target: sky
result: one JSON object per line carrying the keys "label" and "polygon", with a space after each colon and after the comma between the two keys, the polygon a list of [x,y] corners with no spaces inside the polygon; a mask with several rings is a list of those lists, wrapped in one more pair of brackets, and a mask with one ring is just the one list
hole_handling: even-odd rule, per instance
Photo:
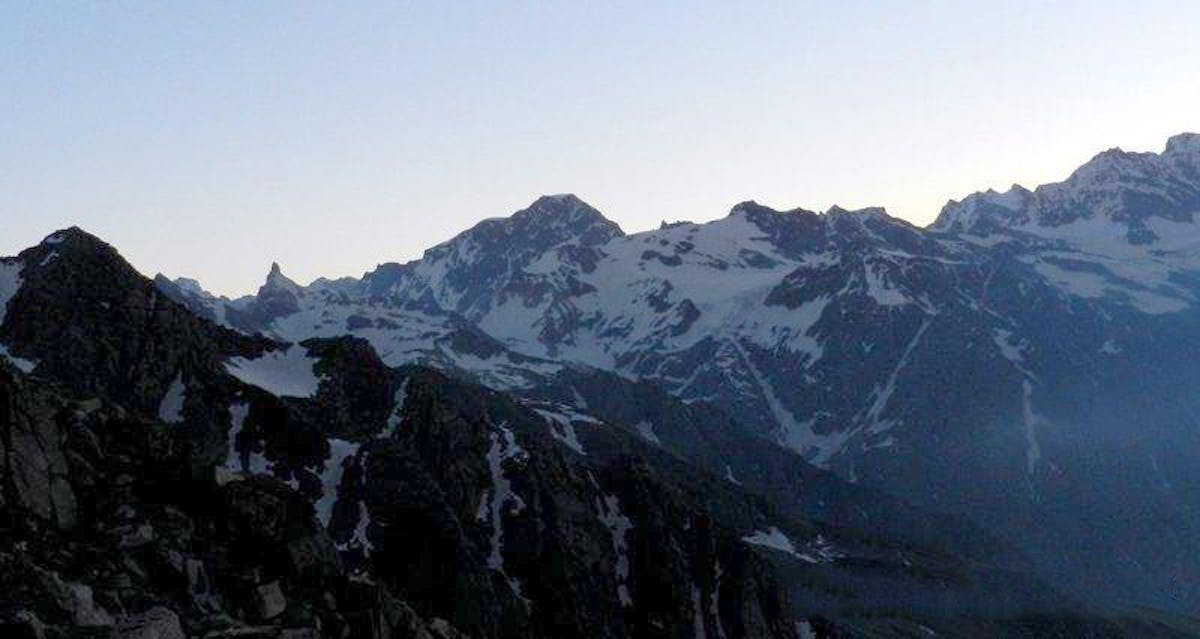
{"label": "sky", "polygon": [[492,2],[285,3],[281,2],[125,3],[8,3],[0,26],[0,255],[13,255],[56,229],[76,224],[114,245],[143,273],[193,277],[215,292],[232,295],[254,292],[275,260],[296,281],[361,274],[381,262],[410,260],[482,219],[511,214],[547,193],[575,192],[630,232],[656,228],[662,220],[711,221],[748,198],[778,208],[885,207],[891,214],[925,226],[948,200],[979,190],[1056,181],[1106,147],[1158,152],[1172,133],[1200,130],[1200,2],[752,2]]}

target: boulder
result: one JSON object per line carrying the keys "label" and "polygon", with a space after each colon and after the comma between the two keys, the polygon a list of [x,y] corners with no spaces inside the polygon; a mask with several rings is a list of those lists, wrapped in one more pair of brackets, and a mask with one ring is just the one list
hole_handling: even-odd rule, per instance
{"label": "boulder", "polygon": [[156,536],[154,528],[148,524],[140,524],[142,525],[124,527],[119,530],[121,537],[118,545],[122,548],[127,549],[137,548],[145,546],[153,542]]}
{"label": "boulder", "polygon": [[282,630],[279,635],[280,639],[321,639],[321,635],[316,629],[310,628],[288,628]]}
{"label": "boulder", "polygon": [[287,601],[277,581],[255,587],[255,601],[258,616],[263,619],[272,619],[281,614],[287,608]]}
{"label": "boulder", "polygon": [[171,610],[164,607],[154,607],[141,614],[120,616],[115,623],[121,639],[186,639],[177,614]]}

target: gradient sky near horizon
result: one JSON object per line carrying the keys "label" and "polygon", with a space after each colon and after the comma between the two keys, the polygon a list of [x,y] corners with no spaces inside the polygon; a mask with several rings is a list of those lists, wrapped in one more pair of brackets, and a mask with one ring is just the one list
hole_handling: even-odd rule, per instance
{"label": "gradient sky near horizon", "polygon": [[0,255],[12,255],[58,228],[78,224],[114,245],[142,272],[199,278],[212,291],[234,295],[255,291],[274,260],[296,281],[360,274],[383,261],[405,261],[486,217],[507,215],[546,193],[575,192],[630,232],[654,228],[663,220],[711,220],[746,198],[783,209],[879,206],[920,226],[929,223],[947,200],[978,190],[1056,181],[1105,147],[1159,151],[1171,133],[1200,130],[1200,2],[693,2],[81,3],[7,3],[0,28]]}

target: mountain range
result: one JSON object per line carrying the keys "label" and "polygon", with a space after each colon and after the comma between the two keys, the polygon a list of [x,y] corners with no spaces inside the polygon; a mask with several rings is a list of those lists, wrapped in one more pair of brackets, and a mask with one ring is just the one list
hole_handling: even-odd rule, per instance
{"label": "mountain range", "polygon": [[1200,381],[1200,135],[1182,133],[1157,154],[1106,150],[1059,183],[974,194],[946,205],[933,225],[921,229],[878,210],[781,211],[744,201],[722,219],[628,234],[575,195],[545,196],[507,218],[488,219],[407,263],[385,263],[361,277],[296,284],[275,264],[257,294],[237,299],[214,296],[195,280],[138,274],[111,246],[77,228],[62,230],[0,265],[0,386],[4,535],[16,551],[0,553],[8,627],[63,633],[84,626],[123,636],[207,636],[753,637],[836,636],[1196,636],[1200,591],[1200,402],[1191,391]]}

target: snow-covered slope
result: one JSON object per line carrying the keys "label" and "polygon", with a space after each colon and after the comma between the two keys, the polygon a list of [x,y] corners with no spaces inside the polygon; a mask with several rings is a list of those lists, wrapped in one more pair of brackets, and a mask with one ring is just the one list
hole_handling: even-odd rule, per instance
{"label": "snow-covered slope", "polygon": [[[878,210],[777,211],[749,202],[737,205],[726,218],[705,224],[679,223],[629,236],[573,195],[546,196],[509,218],[488,219],[408,264],[385,264],[358,281],[296,286],[275,265],[257,297],[220,301],[189,281],[176,281],[175,294],[227,325],[292,341],[351,333],[368,339],[390,365],[421,361],[481,374],[503,389],[530,385],[521,372],[553,376],[558,362],[582,364],[656,382],[688,401],[708,399],[730,404],[750,426],[828,465],[849,445],[891,447],[895,441],[888,432],[904,420],[889,416],[894,395],[930,326],[953,313],[985,334],[1014,331],[1012,311],[994,308],[992,284],[1001,281],[1017,287],[1018,296],[1003,303],[1027,306],[1033,290],[1069,305],[1087,303],[1150,315],[1176,314],[1191,309],[1196,296],[1200,232],[1191,215],[1200,204],[1200,135],[1173,137],[1163,154],[1102,153],[1059,184],[974,195],[948,205],[930,230],[917,229]],[[814,387],[833,394],[837,402],[813,395]],[[1085,348],[1099,352],[1109,340]]]}
{"label": "snow-covered slope", "polygon": [[1169,518],[1175,530],[1200,529],[1187,498],[1161,488],[1200,479],[1182,460],[1197,444],[1184,427],[1200,407],[1183,389],[1200,380],[1192,360],[1200,342],[1200,261],[1200,135],[1174,136],[1162,154],[1103,152],[1059,184],[975,194],[947,206],[934,226],[918,229],[879,210],[778,211],[750,202],[736,205],[727,217],[706,224],[680,223],[629,236],[575,196],[547,196],[508,218],[489,219],[406,264],[385,264],[358,280],[295,286],[275,268],[258,296],[220,301],[187,282],[160,282],[160,288],[232,327],[293,341],[350,333],[368,339],[389,365],[419,361],[471,377],[495,388],[531,393],[567,367],[588,366],[655,383],[685,401],[718,404],[753,432],[790,447],[845,478],[883,488],[924,505],[966,514],[1006,532],[1047,563],[1047,574],[1093,587],[1137,584],[1149,601],[1200,600],[1200,589],[1162,578],[1170,559],[1199,549],[1180,536],[1130,563],[1115,561],[1095,579],[1054,549],[1086,504],[1105,504],[1088,512],[1093,521],[1073,538],[1102,557],[1114,556],[1131,535],[1153,534],[1155,518]]}

